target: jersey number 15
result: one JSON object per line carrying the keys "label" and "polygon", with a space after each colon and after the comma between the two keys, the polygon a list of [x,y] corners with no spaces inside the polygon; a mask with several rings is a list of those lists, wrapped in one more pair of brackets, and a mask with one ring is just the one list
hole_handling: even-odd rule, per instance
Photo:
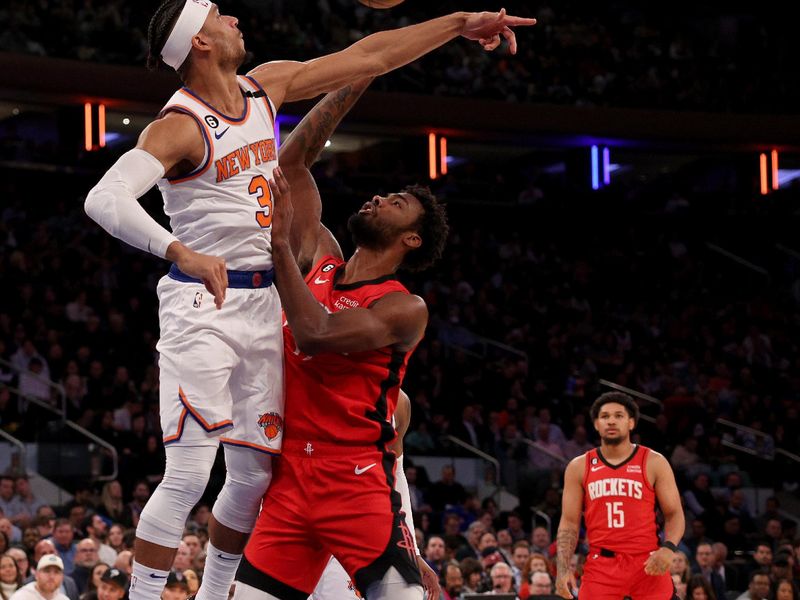
{"label": "jersey number 15", "polygon": [[606,502],[608,521],[608,528],[624,528],[625,524],[624,513],[622,509],[623,503],[621,502]]}

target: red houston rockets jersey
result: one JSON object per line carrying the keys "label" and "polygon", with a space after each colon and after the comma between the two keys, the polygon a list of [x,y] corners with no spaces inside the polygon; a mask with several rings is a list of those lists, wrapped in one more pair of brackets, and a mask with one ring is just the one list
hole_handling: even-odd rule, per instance
{"label": "red houston rockets jersey", "polygon": [[[333,442],[344,445],[382,445],[394,439],[395,434],[391,419],[396,407],[399,390],[411,351],[401,352],[389,347],[347,354],[331,352],[308,356],[298,350],[291,330],[284,320],[284,337],[286,384],[286,428],[284,441],[307,442]],[[372,280],[345,284],[336,284],[337,276],[343,272],[345,261],[329,255],[318,262],[306,277],[306,282],[315,298],[331,313],[360,307],[367,308],[389,293],[410,293],[392,274]]]}
{"label": "red houston rockets jersey", "polygon": [[656,501],[655,491],[647,479],[646,464],[650,449],[636,444],[630,457],[618,465],[610,465],[597,448],[587,452],[583,482],[584,491],[584,516],[589,544],[592,549],[603,548],[620,553],[641,553],[656,549],[658,544],[655,507]]}

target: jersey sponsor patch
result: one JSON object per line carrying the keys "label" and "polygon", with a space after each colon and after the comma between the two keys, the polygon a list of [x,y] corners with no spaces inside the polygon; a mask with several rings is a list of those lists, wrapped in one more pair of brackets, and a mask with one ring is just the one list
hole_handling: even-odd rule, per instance
{"label": "jersey sponsor patch", "polygon": [[282,417],[277,412],[272,412],[259,415],[258,426],[262,428],[266,437],[271,441],[277,437],[283,429],[284,422]]}
{"label": "jersey sponsor patch", "polygon": [[219,125],[219,121],[215,116],[211,115],[205,115],[204,120],[208,126],[212,128],[212,129],[216,129]]}
{"label": "jersey sponsor patch", "polygon": [[321,272],[326,273],[334,269],[336,265],[332,263],[330,263],[322,267]]}

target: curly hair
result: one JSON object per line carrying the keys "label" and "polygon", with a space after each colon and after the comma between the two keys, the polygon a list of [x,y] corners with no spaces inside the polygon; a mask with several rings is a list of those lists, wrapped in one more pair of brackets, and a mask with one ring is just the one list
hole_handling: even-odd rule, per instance
{"label": "curly hair", "polygon": [[637,424],[639,420],[639,408],[633,398],[627,394],[619,392],[607,392],[598,397],[591,406],[590,410],[590,414],[593,421],[598,418],[602,406],[609,403],[617,403],[622,405],[626,410],[629,417],[634,419]]}
{"label": "curly hair", "polygon": [[422,204],[423,212],[413,227],[419,235],[422,241],[420,247],[407,253],[400,267],[405,270],[415,272],[427,269],[442,256],[449,232],[446,210],[427,186],[411,185],[402,189],[400,193],[407,193],[412,195]]}

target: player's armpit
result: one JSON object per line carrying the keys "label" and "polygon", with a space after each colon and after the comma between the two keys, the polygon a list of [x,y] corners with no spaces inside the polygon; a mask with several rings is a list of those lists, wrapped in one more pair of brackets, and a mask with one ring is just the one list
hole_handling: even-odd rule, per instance
{"label": "player's armpit", "polygon": [[311,355],[326,352],[358,352],[394,346],[403,351],[411,350],[421,338],[427,323],[428,313],[424,302],[420,297],[402,293],[390,293],[383,297],[370,308],[355,308],[328,314],[312,327],[306,327],[306,322],[300,318],[293,324],[287,306],[287,317],[300,350],[306,354]]}
{"label": "player's armpit", "polygon": [[141,134],[136,147],[146,151],[161,162],[168,177],[175,175],[174,169],[185,161],[189,163],[187,172],[202,163],[205,152],[205,147],[200,127],[193,117],[179,112],[168,112],[167,114],[148,125]]}

